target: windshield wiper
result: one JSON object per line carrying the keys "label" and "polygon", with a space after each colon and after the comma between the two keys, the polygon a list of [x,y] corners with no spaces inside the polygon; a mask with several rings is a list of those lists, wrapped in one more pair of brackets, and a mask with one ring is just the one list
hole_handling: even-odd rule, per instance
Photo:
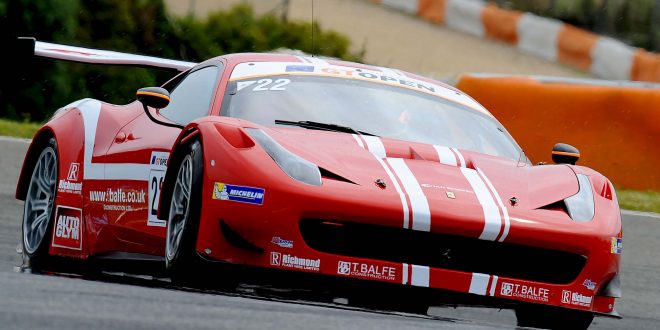
{"label": "windshield wiper", "polygon": [[360,135],[377,136],[377,135],[366,132],[360,131],[347,126],[340,126],[342,125],[324,123],[312,121],[293,121],[279,120],[275,120],[275,124],[283,125],[296,126],[308,129],[313,129],[318,130],[340,132],[356,134]]}

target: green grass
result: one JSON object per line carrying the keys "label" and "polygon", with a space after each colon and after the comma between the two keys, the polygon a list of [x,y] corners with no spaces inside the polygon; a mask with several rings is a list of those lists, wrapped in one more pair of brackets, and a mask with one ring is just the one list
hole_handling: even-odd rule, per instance
{"label": "green grass", "polygon": [[617,190],[617,195],[621,208],[631,210],[643,211],[660,213],[660,192],[649,191],[643,192],[644,191],[621,190]]}
{"label": "green grass", "polygon": [[[643,211],[660,213],[660,192],[647,191],[617,190],[617,195],[621,208],[631,210]],[[32,138],[35,133],[41,125],[36,123],[26,122],[19,122],[2,119],[0,119],[0,136],[9,136],[25,138]]]}
{"label": "green grass", "polygon": [[0,119],[0,136],[8,136],[24,138],[32,138],[41,125],[36,123],[28,122],[22,122],[12,121],[4,119]]}

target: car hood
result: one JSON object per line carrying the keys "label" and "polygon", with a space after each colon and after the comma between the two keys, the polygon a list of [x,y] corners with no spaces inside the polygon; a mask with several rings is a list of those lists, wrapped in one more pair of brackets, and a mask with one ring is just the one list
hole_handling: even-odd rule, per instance
{"label": "car hood", "polygon": [[[325,187],[331,181],[343,181],[345,187],[373,191],[381,202],[385,200],[408,209],[407,226],[412,229],[430,230],[426,214],[436,222],[440,219],[465,220],[463,224],[455,228],[463,233],[473,230],[477,236],[502,236],[504,229],[503,219],[505,215],[527,214],[562,200],[577,193],[579,188],[575,173],[569,166],[563,165],[532,166],[527,163],[470,151],[398,140],[341,133],[288,128],[270,128],[264,130],[290,151],[318,165],[322,170]],[[375,183],[379,179],[385,182],[385,188]],[[490,224],[492,233],[485,233]]]}

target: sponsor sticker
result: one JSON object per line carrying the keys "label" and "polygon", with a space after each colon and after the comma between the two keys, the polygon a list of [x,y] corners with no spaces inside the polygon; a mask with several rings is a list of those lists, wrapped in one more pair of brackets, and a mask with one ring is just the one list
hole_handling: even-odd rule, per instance
{"label": "sponsor sticker", "polygon": [[67,180],[72,181],[78,181],[78,175],[80,164],[78,163],[71,163],[70,166],[67,177]]}
{"label": "sponsor sticker", "polygon": [[286,248],[293,248],[293,246],[294,242],[291,240],[286,240],[279,237],[273,237],[271,241],[271,243],[272,243],[281,247]]}
{"label": "sponsor sticker", "polygon": [[396,280],[396,269],[393,267],[376,265],[365,263],[356,262],[338,261],[337,273],[341,275],[353,276],[381,280]]}
{"label": "sponsor sticker", "polygon": [[262,205],[265,194],[265,189],[252,187],[234,185],[217,182],[215,182],[213,192],[212,199],[240,202],[258,205]]}
{"label": "sponsor sticker", "polygon": [[78,250],[82,250],[82,213],[81,209],[63,206],[58,206],[57,208],[53,233],[52,246],[55,247]]}
{"label": "sponsor sticker", "polygon": [[526,285],[503,282],[501,286],[500,292],[502,296],[515,297],[531,300],[544,302],[548,302],[549,296],[549,289]]}
{"label": "sponsor sticker", "polygon": [[583,295],[577,292],[567,291],[569,290],[562,290],[562,303],[581,306],[588,307],[590,306],[594,296],[589,296]]}
{"label": "sponsor sticker", "polygon": [[287,65],[285,71],[288,72],[314,72],[314,66],[302,65]]}
{"label": "sponsor sticker", "polygon": [[614,254],[621,254],[622,252],[622,238],[614,237],[612,237],[611,240],[611,253]]}
{"label": "sponsor sticker", "polygon": [[68,172],[66,180],[59,180],[58,185],[58,192],[62,193],[66,193],[81,194],[82,188],[82,182],[78,182],[79,177],[80,163],[71,163]]}
{"label": "sponsor sticker", "polygon": [[169,152],[157,152],[155,151],[151,153],[150,162],[150,171],[148,185],[148,217],[147,226],[153,226],[164,227],[166,226],[166,222],[157,218],[158,207],[160,199],[160,195],[167,167],[169,156]]}
{"label": "sponsor sticker", "polygon": [[583,286],[584,286],[589,290],[594,290],[596,285],[597,284],[589,279],[585,279],[583,282]]}
{"label": "sponsor sticker", "polygon": [[282,254],[278,252],[271,252],[270,264],[275,266],[305,270],[320,271],[320,259],[312,259],[302,258],[288,254]]}
{"label": "sponsor sticker", "polygon": [[143,209],[147,199],[145,190],[125,189],[121,188],[117,189],[108,188],[106,191],[94,190],[89,190],[89,201],[94,202],[103,203],[104,210],[111,211],[131,211]]}

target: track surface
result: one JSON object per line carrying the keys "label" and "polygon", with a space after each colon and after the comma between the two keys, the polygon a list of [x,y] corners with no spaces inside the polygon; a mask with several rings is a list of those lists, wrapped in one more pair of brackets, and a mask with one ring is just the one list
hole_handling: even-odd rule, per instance
{"label": "track surface", "polygon": [[[13,198],[18,172],[28,145],[25,141],[0,138],[0,328],[7,329],[177,329],[209,328],[218,329],[445,329],[514,329],[515,319],[512,312],[477,308],[431,308],[429,318],[404,314],[357,310],[341,305],[294,299],[270,298],[255,294],[248,288],[237,294],[192,291],[173,288],[164,280],[135,278],[115,275],[96,280],[89,280],[73,277],[37,275],[18,272],[21,260],[15,250],[20,240],[20,224],[23,204]],[[625,245],[622,280],[624,298],[619,301],[618,311],[624,316],[623,320],[596,318],[591,329],[657,329],[660,323],[660,259],[657,254],[660,249],[660,218],[627,213],[624,217]]]}

